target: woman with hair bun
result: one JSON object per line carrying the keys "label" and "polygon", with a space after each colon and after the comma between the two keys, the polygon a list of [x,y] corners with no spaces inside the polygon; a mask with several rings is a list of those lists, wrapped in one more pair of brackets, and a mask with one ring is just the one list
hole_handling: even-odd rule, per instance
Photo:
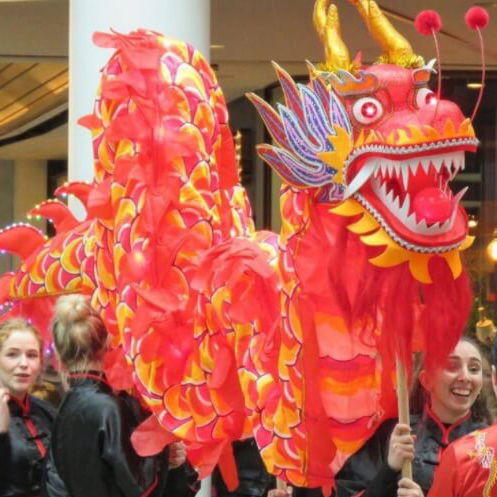
{"label": "woman with hair bun", "polygon": [[55,411],[49,404],[30,395],[30,391],[37,379],[42,366],[42,340],[36,328],[23,319],[16,318],[0,323],[0,497],[30,497],[39,495],[43,462],[48,446]]}
{"label": "woman with hair bun", "polygon": [[[168,495],[168,468],[173,461],[177,465],[185,460],[184,449],[179,448],[180,460],[168,460],[167,450],[157,456],[145,458],[138,456],[132,447],[130,439],[132,432],[147,416],[135,399],[123,393],[116,395],[106,380],[102,365],[104,354],[106,350],[107,333],[103,322],[91,307],[87,298],[81,295],[69,295],[58,298],[53,325],[54,344],[59,358],[67,373],[70,388],[64,397],[55,421],[43,487],[44,497],[62,497],[68,495],[72,497],[131,497]],[[179,495],[175,487],[175,495]]]}

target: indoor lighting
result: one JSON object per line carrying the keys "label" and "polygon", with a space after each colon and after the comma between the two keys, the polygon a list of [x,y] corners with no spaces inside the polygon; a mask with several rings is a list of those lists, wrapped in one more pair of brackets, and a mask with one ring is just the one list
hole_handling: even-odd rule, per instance
{"label": "indoor lighting", "polygon": [[480,89],[482,87],[482,83],[480,82],[469,82],[471,83],[467,83],[467,85],[466,85],[468,89]]}
{"label": "indoor lighting", "polygon": [[468,221],[468,227],[471,229],[473,229],[477,227],[478,225],[478,220],[475,215],[470,215]]}
{"label": "indoor lighting", "polygon": [[487,251],[488,255],[492,261],[497,262],[497,229],[494,229],[493,236],[492,234],[492,239],[488,245],[487,246]]}

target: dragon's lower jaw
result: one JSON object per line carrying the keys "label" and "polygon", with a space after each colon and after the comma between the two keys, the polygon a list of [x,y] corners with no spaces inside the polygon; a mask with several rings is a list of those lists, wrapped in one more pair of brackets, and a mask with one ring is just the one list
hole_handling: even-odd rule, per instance
{"label": "dragon's lower jaw", "polygon": [[458,247],[465,239],[467,232],[467,217],[459,202],[467,189],[465,189],[454,195],[449,187],[449,183],[464,166],[464,148],[459,148],[428,155],[398,155],[378,156],[370,155],[361,161],[350,185],[362,185],[354,192],[349,188],[355,199],[367,209],[390,236],[400,245],[413,251],[436,253],[446,252]]}

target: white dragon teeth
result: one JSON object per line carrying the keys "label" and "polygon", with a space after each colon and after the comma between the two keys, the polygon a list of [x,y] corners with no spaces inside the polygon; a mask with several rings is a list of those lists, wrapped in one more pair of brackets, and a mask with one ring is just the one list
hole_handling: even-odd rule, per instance
{"label": "white dragon teeth", "polygon": [[386,184],[382,184],[380,180],[376,178],[372,180],[372,189],[385,206],[411,231],[418,234],[431,236],[438,235],[448,232],[453,226],[456,218],[457,210],[457,204],[467,190],[467,187],[454,196],[452,201],[453,207],[453,211],[449,219],[442,223],[434,223],[428,227],[425,219],[417,221],[415,212],[409,213],[411,201],[409,193],[407,193],[401,206],[400,203],[400,197],[394,194],[394,190],[390,190],[387,194],[386,188]]}
{"label": "white dragon teeth", "polygon": [[399,167],[401,167],[401,171],[404,188],[406,190],[408,189],[409,181],[409,169],[406,164],[403,164]]}

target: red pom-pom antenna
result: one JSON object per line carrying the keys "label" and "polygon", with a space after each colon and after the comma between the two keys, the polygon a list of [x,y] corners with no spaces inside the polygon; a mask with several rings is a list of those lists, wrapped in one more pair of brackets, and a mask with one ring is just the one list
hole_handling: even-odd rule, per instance
{"label": "red pom-pom antenna", "polygon": [[482,100],[485,83],[486,67],[484,42],[481,30],[487,26],[489,22],[489,14],[483,7],[474,6],[469,8],[465,16],[465,21],[469,28],[477,32],[479,37],[482,67],[482,76],[481,85],[477,101],[470,120],[473,121],[476,115]]}
{"label": "red pom-pom antenna", "polygon": [[419,13],[416,17],[415,22],[415,27],[417,31],[423,35],[427,36],[432,34],[441,31],[442,27],[442,21],[440,16],[437,11],[431,10],[424,10]]}
{"label": "red pom-pom antenna", "polygon": [[476,6],[472,6],[474,7],[469,8],[465,16],[465,21],[469,28],[473,30],[484,29],[488,25],[489,21],[489,14],[484,8]]}
{"label": "red pom-pom antenna", "polygon": [[424,10],[417,15],[415,21],[415,27],[419,33],[426,36],[431,35],[433,36],[436,52],[438,67],[437,99],[437,106],[434,115],[434,119],[438,109],[438,103],[441,97],[441,87],[442,75],[441,60],[438,39],[436,35],[442,28],[442,21],[440,15],[434,10]]}

